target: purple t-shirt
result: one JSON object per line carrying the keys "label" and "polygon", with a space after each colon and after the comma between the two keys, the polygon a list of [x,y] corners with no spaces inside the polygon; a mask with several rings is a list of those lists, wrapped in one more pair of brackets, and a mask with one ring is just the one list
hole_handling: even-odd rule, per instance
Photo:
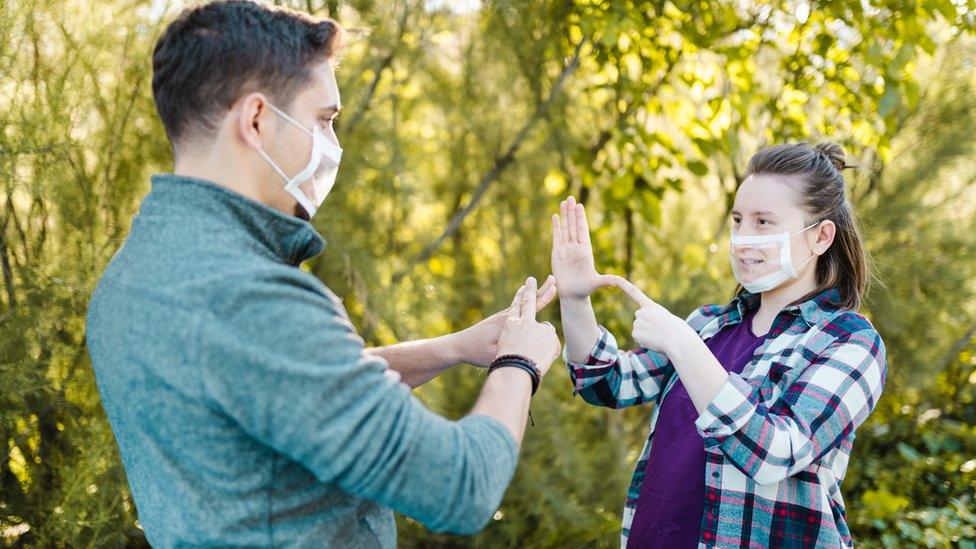
{"label": "purple t-shirt", "polygon": [[[629,535],[628,548],[659,548],[676,549],[698,546],[701,522],[704,510],[705,476],[705,455],[703,439],[696,429],[695,422],[699,414],[695,408],[685,387],[679,378],[661,403],[653,442]],[[728,372],[741,373],[765,338],[754,335],[751,327],[755,310],[746,314],[741,323],[725,327],[705,343]]]}

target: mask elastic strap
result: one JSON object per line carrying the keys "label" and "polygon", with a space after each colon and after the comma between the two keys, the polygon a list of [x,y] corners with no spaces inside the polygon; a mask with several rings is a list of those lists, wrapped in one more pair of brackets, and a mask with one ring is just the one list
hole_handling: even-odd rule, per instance
{"label": "mask elastic strap", "polygon": [[811,256],[800,265],[797,268],[793,269],[793,279],[799,278],[799,271],[801,270],[811,261],[818,255],[812,253]]}
{"label": "mask elastic strap", "polygon": [[[799,266],[793,269],[793,274],[794,278],[798,278],[798,272],[815,257],[818,255],[811,253],[811,256],[806,260]],[[824,221],[819,221],[813,224],[798,232],[793,235],[800,234],[822,223]]]}
{"label": "mask elastic strap", "polygon": [[797,232],[792,234],[791,236],[795,236],[799,234],[803,233],[812,228],[824,222],[823,221],[823,220],[816,222],[801,230]]}
{"label": "mask elastic strap", "polygon": [[[341,158],[343,149],[322,135],[322,142],[318,147],[334,162],[338,164]],[[315,143],[315,137],[316,133],[321,134],[316,126],[312,132],[278,108],[269,102],[268,105],[273,111],[301,129],[306,133],[313,137],[313,146]]]}
{"label": "mask elastic strap", "polygon": [[290,184],[291,180],[283,171],[270,157],[263,149],[259,148],[257,150],[259,153],[286,182],[286,185]]}
{"label": "mask elastic strap", "polygon": [[309,135],[314,135],[309,130],[286,113],[269,102],[268,105],[274,112],[296,126]]}

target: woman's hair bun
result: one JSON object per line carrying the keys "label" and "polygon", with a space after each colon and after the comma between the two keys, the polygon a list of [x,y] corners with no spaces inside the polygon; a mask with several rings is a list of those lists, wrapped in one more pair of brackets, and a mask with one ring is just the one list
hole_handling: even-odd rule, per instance
{"label": "woman's hair bun", "polygon": [[836,143],[830,142],[822,142],[815,145],[814,149],[824,155],[833,165],[839,172],[849,167],[846,161],[846,156],[842,147]]}

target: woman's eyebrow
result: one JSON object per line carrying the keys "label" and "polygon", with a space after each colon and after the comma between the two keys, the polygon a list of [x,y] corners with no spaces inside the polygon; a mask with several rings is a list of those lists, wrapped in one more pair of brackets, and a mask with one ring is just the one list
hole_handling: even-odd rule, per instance
{"label": "woman's eyebrow", "polygon": [[[753,217],[776,217],[776,214],[774,212],[767,210],[759,210],[749,214]],[[729,215],[738,216],[743,216],[738,210],[732,209]]]}

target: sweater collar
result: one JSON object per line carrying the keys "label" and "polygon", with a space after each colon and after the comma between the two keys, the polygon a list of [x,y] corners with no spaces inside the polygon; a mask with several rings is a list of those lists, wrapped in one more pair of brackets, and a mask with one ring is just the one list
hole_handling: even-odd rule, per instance
{"label": "sweater collar", "polygon": [[[811,326],[817,325],[833,316],[839,308],[840,293],[837,288],[831,287],[820,292],[799,303],[795,303],[784,308],[783,311],[800,316]],[[760,294],[743,290],[725,307],[722,313],[727,313],[734,309],[738,312],[738,319],[744,318],[748,312],[758,308],[761,303]]]}
{"label": "sweater collar", "polygon": [[158,174],[151,177],[152,186],[149,198],[156,203],[185,212],[190,216],[208,218],[232,230],[237,229],[285,263],[296,265],[323,252],[326,242],[308,221],[284,213],[208,180],[170,174]]}

